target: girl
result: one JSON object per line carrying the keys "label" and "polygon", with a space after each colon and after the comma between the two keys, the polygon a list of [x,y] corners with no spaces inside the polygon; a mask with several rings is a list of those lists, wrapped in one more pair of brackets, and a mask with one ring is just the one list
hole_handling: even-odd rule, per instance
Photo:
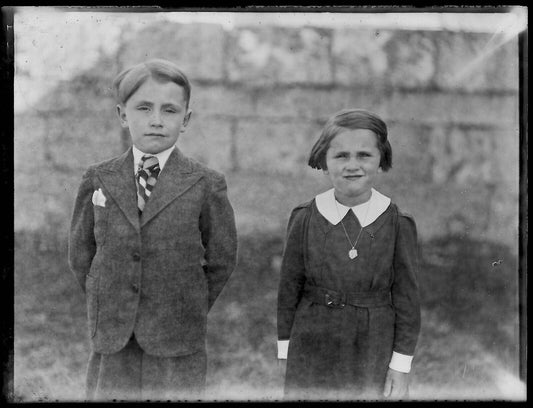
{"label": "girl", "polygon": [[329,119],[311,152],[308,164],[313,168],[320,169],[330,178],[333,188],[294,209],[289,220],[278,294],[278,359],[287,358],[285,393],[286,398],[310,399],[317,398],[351,399],[402,398],[407,395],[408,377],[420,327],[420,314],[417,275],[417,234],[414,219],[400,211],[390,199],[372,187],[379,174],[392,168],[392,151],[387,136],[387,125],[375,114],[364,110],[353,109],[340,111]]}

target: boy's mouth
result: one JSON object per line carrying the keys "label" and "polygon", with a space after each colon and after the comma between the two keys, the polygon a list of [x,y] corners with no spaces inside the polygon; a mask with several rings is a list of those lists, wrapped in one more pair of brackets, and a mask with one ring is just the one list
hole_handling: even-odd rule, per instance
{"label": "boy's mouth", "polygon": [[145,136],[154,137],[163,137],[166,135],[159,133],[148,133],[146,134],[145,135]]}

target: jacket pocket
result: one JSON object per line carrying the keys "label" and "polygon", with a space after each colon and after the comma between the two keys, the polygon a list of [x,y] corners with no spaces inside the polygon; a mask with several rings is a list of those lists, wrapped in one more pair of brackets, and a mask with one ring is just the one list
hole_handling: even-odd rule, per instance
{"label": "jacket pocket", "polygon": [[109,208],[105,207],[94,205],[94,233],[96,244],[101,247],[105,242],[108,224],[108,220]]}
{"label": "jacket pocket", "polygon": [[86,287],[87,309],[88,326],[89,334],[91,338],[95,336],[98,320],[98,286],[99,278],[91,275],[86,275]]}

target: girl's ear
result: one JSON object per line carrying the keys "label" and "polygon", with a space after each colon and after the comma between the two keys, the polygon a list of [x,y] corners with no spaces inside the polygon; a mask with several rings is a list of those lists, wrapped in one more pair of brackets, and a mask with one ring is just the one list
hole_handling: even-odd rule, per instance
{"label": "girl's ear", "polygon": [[382,167],[380,166],[378,169],[378,173],[382,173],[383,171]]}
{"label": "girl's ear", "polygon": [[119,119],[120,123],[123,128],[128,128],[127,118],[124,105],[118,104],[116,107],[116,112]]}

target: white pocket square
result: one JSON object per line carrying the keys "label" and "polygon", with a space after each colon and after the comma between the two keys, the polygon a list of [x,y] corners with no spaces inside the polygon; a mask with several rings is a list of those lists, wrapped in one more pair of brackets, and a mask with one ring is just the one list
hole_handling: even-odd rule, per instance
{"label": "white pocket square", "polygon": [[106,198],[101,189],[100,187],[98,190],[95,190],[92,197],[92,201],[93,205],[102,206],[100,207],[105,207]]}

